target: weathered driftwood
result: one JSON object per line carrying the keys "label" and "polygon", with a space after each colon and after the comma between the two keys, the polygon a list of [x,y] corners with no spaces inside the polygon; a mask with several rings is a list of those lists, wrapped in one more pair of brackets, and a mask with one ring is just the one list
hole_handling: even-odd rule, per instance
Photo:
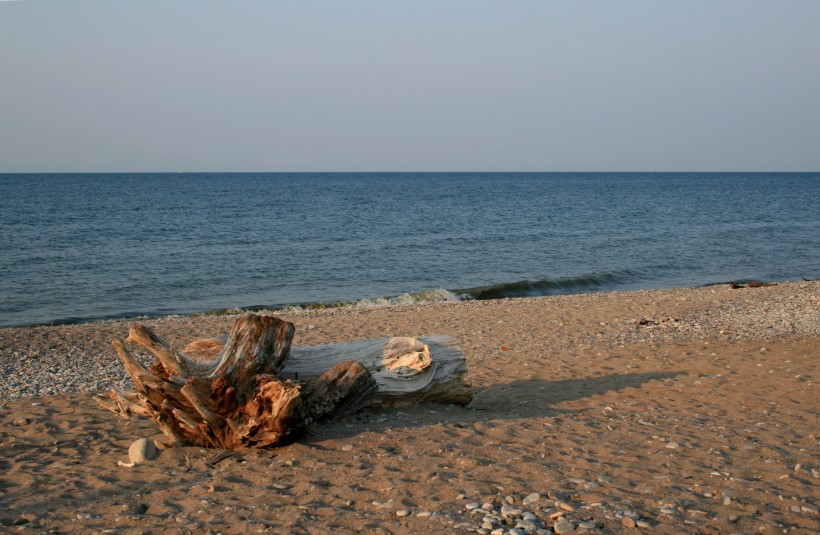
{"label": "weathered driftwood", "polygon": [[[369,399],[368,406],[393,407],[421,402],[449,403],[467,405],[472,400],[472,385],[468,372],[466,360],[455,340],[445,335],[434,335],[427,337],[398,337],[313,346],[291,347],[290,354],[278,373],[279,377],[296,381],[315,378],[325,370],[341,362],[348,361],[358,361],[371,373],[378,385],[378,391]],[[184,350],[185,354],[208,359],[215,358],[226,339],[222,337],[194,340]]]}
{"label": "weathered driftwood", "polygon": [[379,387],[363,366],[353,361],[340,362],[309,382],[301,385],[275,376],[288,356],[294,330],[292,324],[273,317],[245,314],[237,320],[220,355],[210,363],[197,362],[176,351],[143,325],[134,325],[127,340],[142,346],[158,358],[149,371],[116,339],[114,345],[126,370],[134,382],[136,392],[112,392],[104,406],[122,414],[137,413],[153,419],[172,442],[234,449],[245,446],[264,447],[286,444],[298,438],[309,423],[360,408]]}
{"label": "weathered driftwood", "polygon": [[369,371],[378,385],[378,390],[369,401],[370,406],[393,407],[420,402],[448,403],[466,405],[472,400],[472,385],[468,372],[466,360],[455,341],[446,334],[415,338],[400,337],[315,346],[294,347],[279,373],[280,377],[294,379],[311,379],[317,375],[317,370],[327,369],[340,362],[351,360],[359,362]]}
{"label": "weathered driftwood", "polygon": [[193,341],[182,354],[160,339],[148,328],[138,324],[132,327],[127,341],[143,347],[158,358],[149,371],[116,339],[114,345],[126,370],[133,380],[136,390],[132,392],[112,392],[102,405],[123,415],[138,414],[152,418],[173,442],[233,449],[244,446],[265,447],[285,444],[296,439],[310,423],[344,415],[370,404],[389,407],[418,402],[468,404],[473,397],[465,357],[451,338],[443,335],[418,338],[403,337],[298,348],[290,348],[294,329],[292,324],[274,317],[245,314],[238,319],[228,337]]}
{"label": "weathered driftwood", "polygon": [[[279,377],[296,381],[315,378],[324,371],[338,363],[350,360],[360,362],[376,380],[379,388],[367,404],[372,406],[393,407],[421,402],[448,403],[466,405],[472,400],[472,385],[468,372],[466,360],[455,340],[445,335],[434,335],[427,337],[398,337],[313,346],[291,347],[290,355],[278,373]],[[196,355],[200,358],[214,358],[227,339],[218,337],[192,341],[184,350],[186,355]]]}

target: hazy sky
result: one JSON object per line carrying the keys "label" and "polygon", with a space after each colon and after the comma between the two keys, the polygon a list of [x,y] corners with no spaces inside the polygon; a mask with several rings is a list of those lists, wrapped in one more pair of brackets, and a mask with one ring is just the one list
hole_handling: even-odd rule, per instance
{"label": "hazy sky", "polygon": [[297,1],[183,1],[0,0],[0,172],[149,171],[391,171],[820,170],[820,0],[555,1]]}

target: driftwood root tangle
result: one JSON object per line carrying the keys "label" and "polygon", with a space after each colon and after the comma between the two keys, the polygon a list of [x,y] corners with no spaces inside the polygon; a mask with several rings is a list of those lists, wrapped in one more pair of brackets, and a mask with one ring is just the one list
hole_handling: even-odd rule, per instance
{"label": "driftwood root tangle", "polygon": [[309,423],[360,408],[377,389],[377,384],[366,369],[354,362],[340,363],[306,385],[279,378],[276,374],[288,356],[294,329],[292,324],[274,317],[245,314],[237,320],[220,354],[211,362],[198,362],[176,351],[145,326],[134,325],[127,340],[149,350],[158,360],[147,370],[118,339],[113,342],[125,369],[134,382],[135,392],[112,392],[102,405],[126,416],[131,413],[150,417],[173,443],[192,444],[230,449],[284,445],[298,438]]}

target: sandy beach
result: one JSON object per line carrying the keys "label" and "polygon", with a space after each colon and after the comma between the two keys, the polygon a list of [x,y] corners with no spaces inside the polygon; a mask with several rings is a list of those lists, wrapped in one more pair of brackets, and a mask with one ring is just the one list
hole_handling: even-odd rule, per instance
{"label": "sandy beach", "polygon": [[[268,450],[244,450],[213,465],[207,463],[217,451],[194,447],[164,449],[157,458],[130,468],[121,467],[132,441],[160,433],[152,422],[135,417],[127,420],[99,407],[94,396],[129,385],[110,340],[125,337],[133,321],[118,320],[77,325],[0,329],[0,531],[14,533],[532,533],[817,533],[820,529],[820,484],[818,366],[820,359],[820,282],[799,281],[755,288],[710,287],[369,308],[277,312],[296,326],[295,347],[394,336],[448,335],[456,339],[467,359],[474,389],[474,401],[466,407],[429,404],[364,412],[319,426],[294,445]],[[179,316],[139,320],[180,348],[194,339],[226,334],[236,316]]]}

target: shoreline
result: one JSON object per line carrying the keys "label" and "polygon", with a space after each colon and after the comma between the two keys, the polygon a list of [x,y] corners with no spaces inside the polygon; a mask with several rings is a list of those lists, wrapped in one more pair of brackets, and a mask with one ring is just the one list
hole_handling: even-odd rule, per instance
{"label": "shoreline", "polygon": [[[244,450],[214,466],[207,463],[215,451],[191,446],[164,450],[154,460],[129,468],[119,467],[134,440],[160,434],[153,422],[137,417],[125,420],[96,406],[95,392],[128,386],[109,341],[127,336],[130,319],[77,325],[0,329],[0,393],[0,525],[19,532],[118,533],[460,533],[550,533],[561,530],[606,534],[642,530],[658,533],[817,533],[820,527],[816,487],[820,478],[817,385],[820,379],[820,281],[738,289],[722,286],[412,305],[377,308],[294,311],[279,316],[296,324],[295,347],[392,336],[450,334],[461,344],[473,383],[474,401],[466,407],[421,404],[395,409],[369,410],[321,425],[295,444],[271,450]],[[192,339],[227,333],[234,316],[177,316],[143,320],[163,338],[181,348]]]}
{"label": "shoreline", "polygon": [[[569,345],[610,347],[631,344],[702,340],[770,339],[775,336],[820,337],[820,281],[780,282],[765,287],[734,289],[727,285],[512,298],[333,308],[267,310],[256,312],[275,315],[296,324],[293,346],[315,345],[382,337],[450,334],[459,339],[470,335],[464,332],[447,332],[446,324],[437,318],[455,318],[464,323],[477,314],[502,312],[510,322],[516,322],[515,314],[529,315],[536,310],[545,326],[557,327],[551,349],[569,350]],[[240,311],[235,313],[174,315],[100,320],[87,323],[0,328],[0,364],[7,371],[0,379],[0,400],[35,395],[83,392],[129,387],[130,381],[124,373],[111,345],[113,338],[125,339],[132,323],[145,323],[179,349],[195,338],[207,338],[227,334]],[[319,336],[315,324],[337,322],[339,318],[363,325],[353,330],[355,336]],[[68,361],[72,370],[86,370],[92,382],[56,380],[55,362]],[[602,306],[618,309],[615,321],[604,312],[595,323],[576,317],[577,311],[586,307],[592,309]],[[416,324],[411,332],[399,325]],[[533,322],[530,329],[537,331],[543,326]],[[641,320],[657,320],[640,326]],[[569,307],[564,314],[557,307]],[[43,387],[36,380],[44,377]]]}
{"label": "shoreline", "polygon": [[[346,300],[293,303],[269,305],[254,305],[175,312],[128,312],[107,316],[83,318],[58,318],[43,322],[0,326],[0,329],[7,329],[91,324],[103,322],[128,321],[140,321],[165,318],[223,316],[249,312],[268,314],[286,314],[295,312],[331,309],[368,309],[398,306],[411,306],[441,303],[537,298],[576,295],[622,293],[638,291],[658,291],[705,288],[716,286],[740,284],[774,285],[801,281],[781,280],[767,280],[748,278],[725,282],[712,282],[691,286],[645,287],[638,285],[625,285],[625,289],[599,288],[594,284],[591,289],[585,290],[577,281],[587,281],[589,276],[570,280],[561,279],[555,280],[521,281],[453,290],[448,290],[441,288],[411,292],[396,295]],[[555,293],[528,294],[526,288],[534,288],[548,285]],[[506,295],[506,289],[512,289],[525,293]],[[803,278],[802,282],[812,282],[819,279]]]}

